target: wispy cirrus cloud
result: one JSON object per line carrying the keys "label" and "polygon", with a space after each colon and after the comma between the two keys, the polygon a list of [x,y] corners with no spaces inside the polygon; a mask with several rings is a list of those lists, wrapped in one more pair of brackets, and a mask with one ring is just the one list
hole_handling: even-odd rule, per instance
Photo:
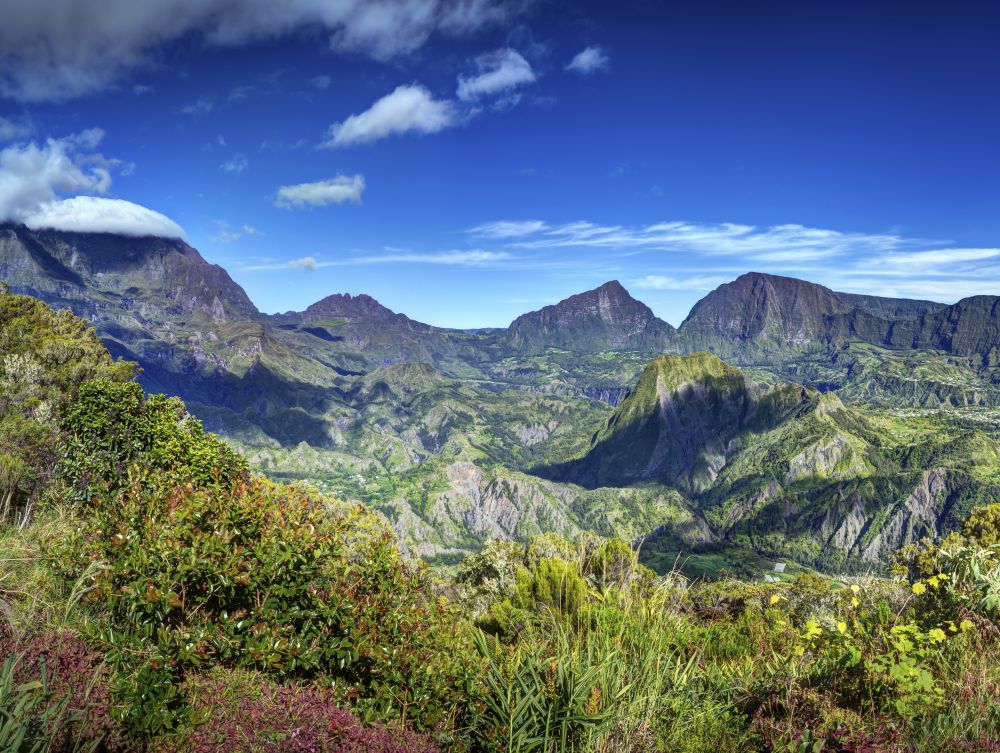
{"label": "wispy cirrus cloud", "polygon": [[203,115],[209,113],[215,108],[216,104],[215,100],[207,96],[200,96],[195,100],[181,107],[181,113],[188,115]]}
{"label": "wispy cirrus cloud", "polygon": [[630,287],[646,290],[687,290],[710,291],[733,278],[719,275],[683,277],[650,274],[629,282]]}
{"label": "wispy cirrus cloud", "polygon": [[390,249],[388,253],[356,256],[341,259],[321,260],[312,255],[278,263],[265,263],[243,267],[249,271],[261,271],[287,269],[304,269],[309,271],[332,267],[350,267],[389,264],[411,264],[468,267],[485,267],[499,264],[514,260],[510,253],[481,250],[450,250],[437,252],[421,253]]}
{"label": "wispy cirrus cloud", "polygon": [[246,157],[241,154],[237,154],[230,159],[220,164],[219,167],[223,172],[239,174],[243,172],[249,167],[249,163]]}
{"label": "wispy cirrus cloud", "polygon": [[522,222],[505,220],[480,225],[469,230],[472,235],[503,240],[512,247],[530,249],[582,247],[629,250],[685,251],[717,256],[736,255],[768,261],[816,260],[865,251],[887,252],[917,243],[927,245],[929,241],[914,241],[890,234],[851,233],[813,228],[795,224],[763,227],[732,223],[704,224],[677,221],[656,223],[642,226],[604,225],[583,221],[552,225],[536,220]]}
{"label": "wispy cirrus cloud", "polygon": [[735,223],[662,222],[644,225],[605,225],[587,221],[552,223],[537,219],[489,221],[466,231],[473,238],[487,239],[505,249],[536,254],[556,250],[574,251],[573,259],[577,265],[620,263],[640,272],[625,276],[631,287],[649,291],[707,291],[749,270],[800,277],[843,291],[895,297],[915,297],[950,302],[969,295],[1000,293],[1000,247],[960,247],[947,240],[909,237],[898,233],[863,233],[814,228],[797,224],[757,226]]}

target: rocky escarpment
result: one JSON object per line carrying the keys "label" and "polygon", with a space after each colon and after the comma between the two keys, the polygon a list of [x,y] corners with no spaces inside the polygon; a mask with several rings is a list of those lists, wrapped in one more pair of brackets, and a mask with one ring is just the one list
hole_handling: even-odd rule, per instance
{"label": "rocky escarpment", "polygon": [[677,343],[684,351],[707,350],[747,363],[766,357],[787,358],[825,348],[835,348],[848,342],[862,342],[888,348],[933,349],[956,355],[976,357],[978,367],[1000,366],[1000,296],[974,296],[950,305],[931,302],[840,293],[820,285],[801,280],[760,273],[748,273],[716,289],[696,304],[678,331]]}

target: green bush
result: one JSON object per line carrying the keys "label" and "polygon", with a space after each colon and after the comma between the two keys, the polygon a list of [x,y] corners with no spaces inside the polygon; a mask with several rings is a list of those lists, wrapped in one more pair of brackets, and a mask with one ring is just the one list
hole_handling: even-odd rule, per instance
{"label": "green bush", "polygon": [[368,718],[401,719],[420,729],[461,726],[476,681],[469,634],[451,608],[431,595],[425,573],[408,570],[383,519],[361,506],[341,505],[304,487],[279,485],[257,478],[240,478],[227,486],[196,487],[159,473],[129,487],[97,507],[83,528],[52,554],[54,563],[73,579],[93,560],[106,562],[87,598],[106,615],[105,628],[94,633],[123,678],[118,688],[133,711],[132,724],[146,725],[154,716],[149,699],[168,713],[153,726],[172,727],[171,714],[181,713],[182,700],[175,695],[176,680],[185,672],[217,665],[258,670],[276,679],[317,679],[329,683],[338,698]]}
{"label": "green bush", "polygon": [[84,383],[66,410],[61,422],[63,432],[61,472],[78,500],[92,500],[96,496],[112,494],[129,483],[141,483],[146,475],[162,474],[179,483],[190,482],[195,486],[225,485],[248,472],[248,462],[221,440],[203,430],[200,423],[188,414],[182,400],[161,395],[145,396],[140,385],[133,382],[122,383],[103,378]]}

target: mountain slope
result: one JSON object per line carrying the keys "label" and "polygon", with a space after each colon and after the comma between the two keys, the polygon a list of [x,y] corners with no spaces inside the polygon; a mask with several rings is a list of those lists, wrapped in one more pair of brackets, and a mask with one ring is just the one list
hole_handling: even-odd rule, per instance
{"label": "mountain slope", "polygon": [[710,488],[735,453],[742,449],[749,434],[764,435],[785,423],[796,421],[813,413],[845,410],[837,399],[797,385],[783,384],[767,386],[752,382],[742,372],[710,354],[700,353],[688,356],[661,356],[648,365],[631,394],[620,404],[594,436],[587,456],[566,468],[567,477],[589,486],[621,485],[640,480],[657,480],[695,495]]}
{"label": "mountain slope", "polygon": [[897,440],[834,396],[792,384],[758,384],[711,354],[660,357],[649,364],[632,393],[605,420],[593,436],[589,449],[574,460],[535,470],[543,477],[580,484],[591,489],[657,482],[683,492],[689,508],[704,519],[717,540],[749,546],[756,551],[833,569],[883,561],[893,550],[926,535],[935,536],[953,528],[974,503],[1000,498],[1000,443],[975,430],[930,430],[921,436],[927,445],[917,449],[907,440]]}

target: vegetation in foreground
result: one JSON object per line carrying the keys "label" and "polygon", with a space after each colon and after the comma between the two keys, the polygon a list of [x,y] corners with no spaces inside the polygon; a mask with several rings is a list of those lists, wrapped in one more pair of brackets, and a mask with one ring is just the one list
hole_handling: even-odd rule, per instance
{"label": "vegetation in foreground", "polygon": [[2,659],[0,666],[0,750],[19,751],[545,751],[711,751],[866,752],[1000,751],[1000,506],[977,508],[958,534],[901,551],[894,577],[835,580],[804,572],[788,582],[689,581],[678,573],[656,576],[624,542],[585,536],[572,543],[548,534],[524,544],[497,541],[464,560],[446,583],[402,555],[382,517],[362,506],[346,505],[303,485],[278,485],[252,474],[243,458],[199,426],[176,399],[143,395],[130,365],[113,362],[84,324],[23,296],[0,296],[0,448]]}

